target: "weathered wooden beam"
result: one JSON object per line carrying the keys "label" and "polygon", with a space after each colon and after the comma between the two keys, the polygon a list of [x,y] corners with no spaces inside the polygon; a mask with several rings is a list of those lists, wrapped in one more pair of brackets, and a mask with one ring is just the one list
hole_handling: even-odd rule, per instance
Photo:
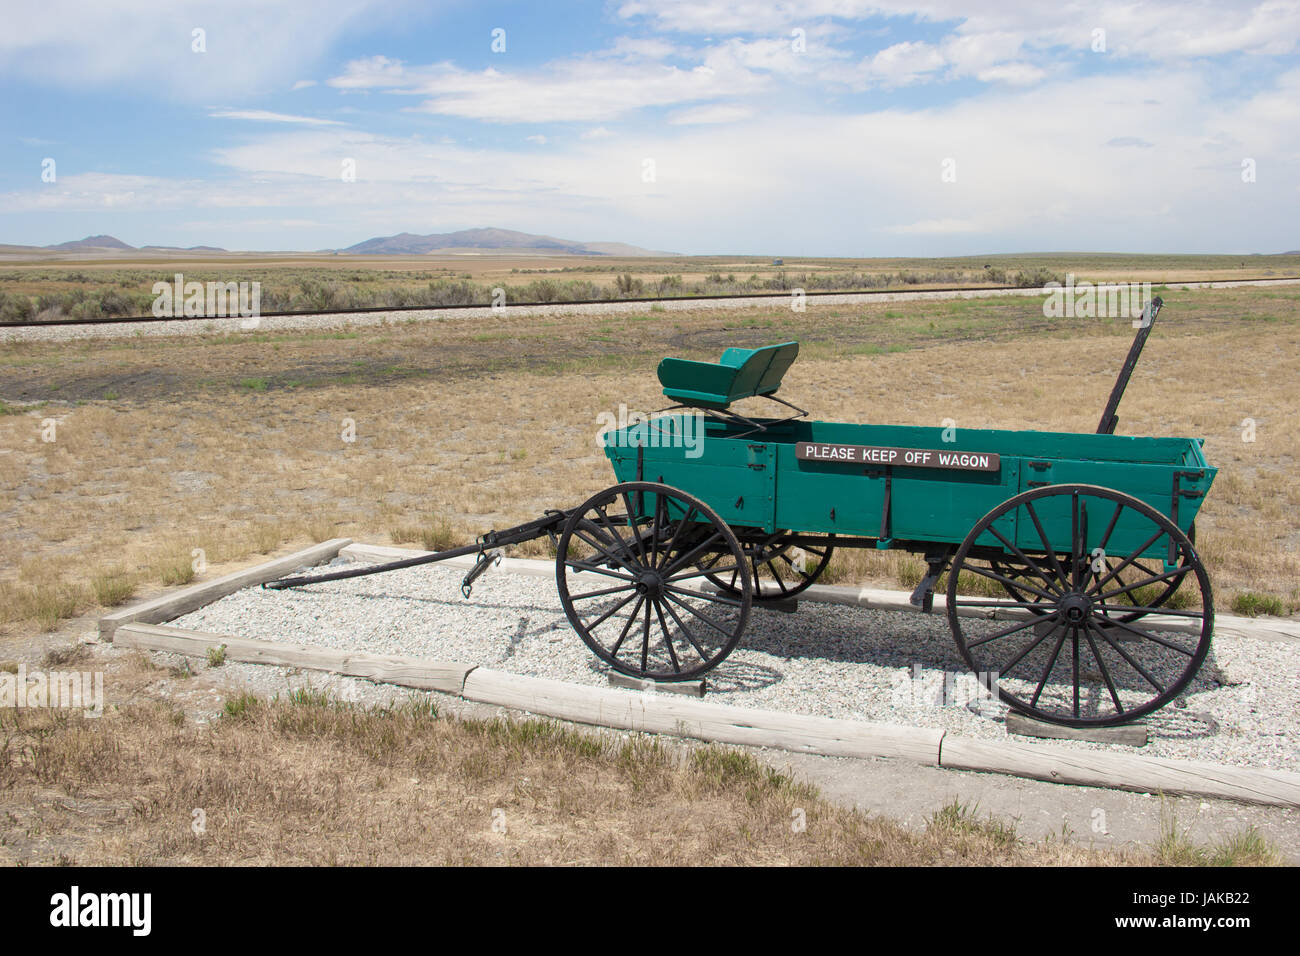
{"label": "weathered wooden beam", "polygon": [[311,567],[330,560],[350,543],[350,539],[338,538],[315,545],[292,554],[177,591],[169,592],[100,617],[99,632],[101,640],[112,641],[118,628],[125,623],[138,622],[157,624],[182,616],[236,591],[281,577],[304,566]]}
{"label": "weathered wooden beam", "polygon": [[421,658],[345,651],[273,641],[252,640],[161,625],[129,623],[118,626],[116,643],[117,647],[177,653],[195,657],[206,657],[209,649],[224,647],[226,660],[324,671],[408,687],[461,694],[466,674],[473,670],[473,666]]}
{"label": "weathered wooden beam", "polygon": [[1232,799],[1244,802],[1300,807],[1300,774],[1285,771],[1242,768],[1201,762],[1085,750],[1073,750],[1046,745],[983,741],[948,735],[942,741],[939,764],[942,768],[1002,773],[1065,784],[1104,787],[1145,792],[1203,796]]}
{"label": "weathered wooden beam", "polygon": [[1142,724],[1131,724],[1116,726],[1090,727],[1069,727],[1037,720],[1015,711],[1008,711],[1005,724],[1007,733],[1039,738],[1077,740],[1137,747],[1145,746],[1148,742],[1148,727]]}
{"label": "weathered wooden beam", "polygon": [[646,732],[670,734],[728,743],[778,748],[796,752],[835,756],[903,758],[932,766],[937,765],[942,731],[764,711],[689,699],[674,695],[646,695],[512,674],[479,667],[467,674],[463,695],[467,699],[572,721]]}
{"label": "weathered wooden beam", "polygon": [[659,693],[670,693],[699,698],[703,698],[707,690],[707,680],[670,682],[636,678],[610,670],[608,674],[608,681],[611,686],[644,692]]}

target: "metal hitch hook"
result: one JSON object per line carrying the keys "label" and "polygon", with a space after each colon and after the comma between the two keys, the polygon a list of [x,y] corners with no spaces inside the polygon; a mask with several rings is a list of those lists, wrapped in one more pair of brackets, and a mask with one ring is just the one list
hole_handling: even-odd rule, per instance
{"label": "metal hitch hook", "polygon": [[473,584],[488,568],[501,562],[503,555],[503,550],[498,548],[488,551],[480,551],[475,564],[465,576],[461,585],[462,594],[465,599],[469,598],[473,588]]}

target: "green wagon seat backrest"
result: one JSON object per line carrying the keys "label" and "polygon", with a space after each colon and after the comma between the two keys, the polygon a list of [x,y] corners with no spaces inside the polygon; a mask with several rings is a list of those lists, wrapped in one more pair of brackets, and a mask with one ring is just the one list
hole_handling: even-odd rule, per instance
{"label": "green wagon seat backrest", "polygon": [[725,408],[732,402],[757,395],[770,395],[778,390],[783,376],[798,355],[798,342],[791,342],[757,349],[730,348],[724,352],[719,363],[705,363],[666,357],[658,366],[658,376],[666,396],[683,404],[712,408]]}
{"label": "green wagon seat backrest", "polygon": [[733,391],[740,397],[773,394],[779,387],[783,377],[798,355],[798,342],[789,342],[752,350],[729,348],[723,353],[719,364],[736,366],[740,369],[736,380],[733,384]]}

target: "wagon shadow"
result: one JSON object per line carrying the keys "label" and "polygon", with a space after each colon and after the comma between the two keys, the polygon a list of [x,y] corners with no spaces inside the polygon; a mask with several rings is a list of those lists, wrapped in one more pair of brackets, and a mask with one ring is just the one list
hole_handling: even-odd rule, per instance
{"label": "wagon shadow", "polygon": [[[914,667],[964,673],[969,669],[957,650],[944,616],[926,617],[909,613],[807,603],[795,614],[768,612],[753,614],[741,643],[727,664],[751,651],[784,661],[823,661],[908,670]],[[1213,643],[1202,666],[1179,698],[1141,720],[1153,737],[1168,741],[1192,741],[1212,738],[1222,734],[1217,720],[1187,699],[1232,684],[1217,663]],[[749,662],[745,665],[774,672],[773,684],[785,679],[779,664],[775,668]]]}

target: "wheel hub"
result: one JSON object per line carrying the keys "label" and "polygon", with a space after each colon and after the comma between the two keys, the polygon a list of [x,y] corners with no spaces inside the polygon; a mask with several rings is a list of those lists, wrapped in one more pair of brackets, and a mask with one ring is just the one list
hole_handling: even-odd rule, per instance
{"label": "wheel hub", "polygon": [[1070,592],[1062,597],[1059,606],[1059,610],[1064,621],[1071,624],[1081,624],[1092,615],[1093,602],[1091,598],[1082,592]]}
{"label": "wheel hub", "polygon": [[664,578],[657,571],[646,569],[637,576],[636,590],[642,595],[652,599],[661,597],[665,588]]}

